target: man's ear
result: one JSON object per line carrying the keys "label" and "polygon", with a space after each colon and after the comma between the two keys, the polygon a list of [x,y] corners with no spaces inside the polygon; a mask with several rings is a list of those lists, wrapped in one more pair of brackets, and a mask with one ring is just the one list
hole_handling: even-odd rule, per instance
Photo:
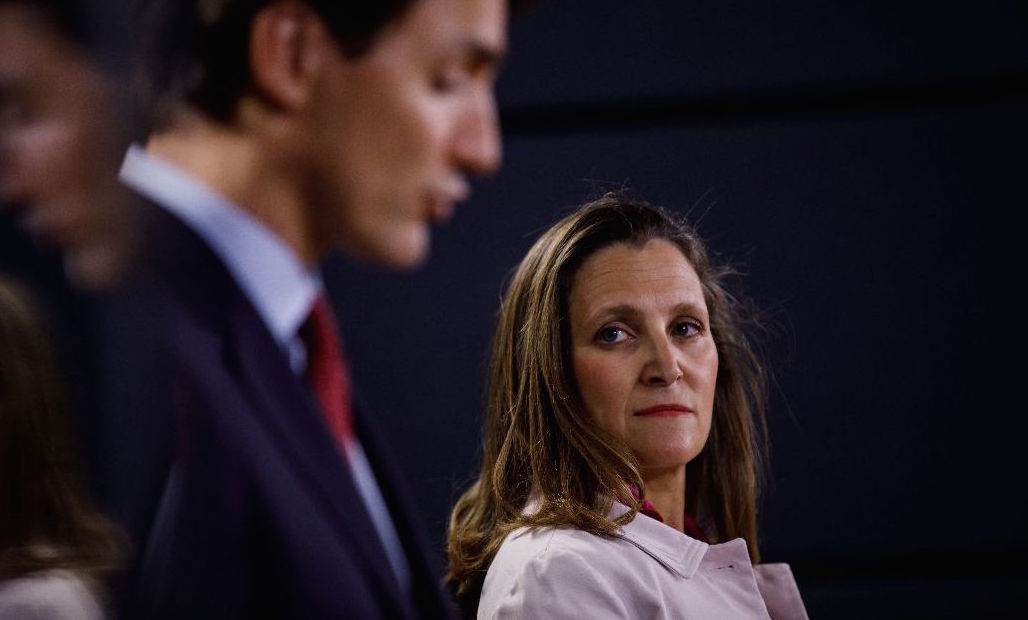
{"label": "man's ear", "polygon": [[276,0],[261,9],[254,18],[250,32],[250,64],[254,88],[259,96],[277,108],[294,111],[304,107],[309,100],[322,65],[327,36],[322,21],[304,2],[297,0]]}

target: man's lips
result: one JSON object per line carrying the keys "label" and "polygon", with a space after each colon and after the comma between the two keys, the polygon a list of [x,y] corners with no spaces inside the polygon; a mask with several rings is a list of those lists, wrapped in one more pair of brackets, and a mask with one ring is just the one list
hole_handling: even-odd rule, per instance
{"label": "man's lips", "polygon": [[430,198],[429,203],[429,214],[432,221],[438,223],[443,223],[449,220],[453,215],[459,200],[455,197],[447,195],[437,195]]}
{"label": "man's lips", "polygon": [[464,179],[457,179],[447,184],[442,185],[429,192],[428,200],[430,217],[434,222],[441,223],[447,221],[451,218],[458,204],[466,200],[470,194],[470,188]]}
{"label": "man's lips", "polygon": [[672,404],[663,404],[638,410],[634,412],[633,416],[660,417],[671,417],[689,415],[695,412],[691,409],[682,405]]}

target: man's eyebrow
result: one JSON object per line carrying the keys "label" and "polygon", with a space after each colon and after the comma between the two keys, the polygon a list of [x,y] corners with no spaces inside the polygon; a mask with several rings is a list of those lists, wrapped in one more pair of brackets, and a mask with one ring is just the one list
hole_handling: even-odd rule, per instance
{"label": "man's eyebrow", "polygon": [[469,64],[474,67],[498,67],[503,63],[507,55],[507,51],[505,47],[497,46],[476,40],[467,40],[461,45],[462,53],[466,55]]}

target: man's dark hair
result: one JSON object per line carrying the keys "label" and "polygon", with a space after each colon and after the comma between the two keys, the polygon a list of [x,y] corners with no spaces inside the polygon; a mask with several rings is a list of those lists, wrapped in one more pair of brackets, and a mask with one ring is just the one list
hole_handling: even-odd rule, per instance
{"label": "man's dark hair", "polygon": [[[146,87],[159,109],[158,116],[164,116],[171,107],[183,101],[217,120],[226,121],[231,118],[236,102],[251,82],[249,66],[249,37],[253,18],[273,0],[143,0],[141,20],[146,25],[142,30],[145,59],[144,68]],[[369,49],[384,26],[402,15],[416,0],[381,0],[369,1],[307,0],[307,4],[325,21],[345,54],[357,57]]]}
{"label": "man's dark hair", "polygon": [[[145,44],[147,87],[157,106],[159,118],[163,118],[173,105],[184,101],[215,120],[226,121],[232,117],[237,101],[251,82],[249,59],[249,36],[253,18],[273,0],[142,0]],[[324,20],[345,55],[356,58],[367,52],[387,25],[400,18],[417,2],[426,0],[305,0],[307,5]],[[526,2],[511,0],[512,8]]]}

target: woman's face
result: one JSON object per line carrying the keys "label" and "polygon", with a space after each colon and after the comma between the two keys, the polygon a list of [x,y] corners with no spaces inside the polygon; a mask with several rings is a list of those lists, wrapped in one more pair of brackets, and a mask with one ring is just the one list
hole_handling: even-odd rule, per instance
{"label": "woman's face", "polygon": [[710,330],[708,312],[698,275],[677,247],[667,240],[655,239],[638,248],[622,242],[598,251],[584,262],[572,282],[569,299],[572,367],[586,410],[600,426],[625,440],[647,475],[682,467],[699,454],[707,439],[710,429],[718,365],[718,354]]}

